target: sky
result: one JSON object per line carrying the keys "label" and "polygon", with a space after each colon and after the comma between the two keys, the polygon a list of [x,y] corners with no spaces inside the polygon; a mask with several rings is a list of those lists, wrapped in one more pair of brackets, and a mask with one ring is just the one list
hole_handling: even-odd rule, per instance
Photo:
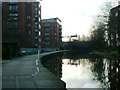
{"label": "sky", "polygon": [[[101,6],[102,6],[105,1],[105,0],[42,0],[41,2],[42,10],[41,8],[42,12],[42,19],[45,19],[58,17],[62,22],[61,21],[62,29],[62,35],[64,36],[69,35],[67,36],[71,35],[75,35],[76,34],[82,36],[84,34],[85,36],[90,34],[89,33],[90,29],[93,22],[93,18],[97,15],[99,14]],[[108,1],[109,1],[111,0],[106,0]]]}

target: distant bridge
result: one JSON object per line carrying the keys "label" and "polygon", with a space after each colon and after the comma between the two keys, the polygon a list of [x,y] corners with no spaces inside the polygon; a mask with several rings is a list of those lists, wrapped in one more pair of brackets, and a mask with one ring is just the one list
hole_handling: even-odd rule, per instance
{"label": "distant bridge", "polygon": [[62,36],[63,39],[67,39],[67,41],[68,41],[80,40],[80,35],[76,35],[78,34],[74,35],[66,36]]}

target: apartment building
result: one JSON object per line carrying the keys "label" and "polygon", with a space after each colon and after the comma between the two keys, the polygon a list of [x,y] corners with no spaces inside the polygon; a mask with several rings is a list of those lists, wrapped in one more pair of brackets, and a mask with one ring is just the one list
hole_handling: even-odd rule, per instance
{"label": "apartment building", "polygon": [[41,20],[41,27],[42,25],[41,30],[41,49],[46,50],[59,50],[61,48],[62,44],[62,29],[61,20],[58,18],[52,18],[48,19],[45,19]]}
{"label": "apartment building", "polygon": [[41,10],[40,2],[2,2],[2,45],[3,57],[7,55],[9,55],[6,57],[11,57],[15,56],[21,51],[32,52],[30,51],[34,50],[38,49],[40,44],[39,40],[40,38],[39,34],[40,30]]}
{"label": "apartment building", "polygon": [[109,29],[108,33],[109,39],[109,44],[112,48],[117,49],[118,46],[120,46],[120,5],[119,5],[115,7],[110,10],[110,16]]}

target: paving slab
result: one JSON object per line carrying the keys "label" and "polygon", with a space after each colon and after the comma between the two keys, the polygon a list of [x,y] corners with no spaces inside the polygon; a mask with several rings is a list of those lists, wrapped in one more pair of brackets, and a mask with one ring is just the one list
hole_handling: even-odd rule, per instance
{"label": "paving slab", "polygon": [[[42,57],[50,54],[57,53],[59,52],[48,52],[50,53],[46,53],[40,54],[40,60],[36,60],[38,59],[38,55],[30,55],[18,58],[16,58],[6,63],[3,63],[2,66],[2,88],[35,88],[33,89],[38,88],[63,88],[63,90],[66,86],[64,82],[57,77],[42,65],[41,60]],[[36,63],[37,62],[39,63]]]}

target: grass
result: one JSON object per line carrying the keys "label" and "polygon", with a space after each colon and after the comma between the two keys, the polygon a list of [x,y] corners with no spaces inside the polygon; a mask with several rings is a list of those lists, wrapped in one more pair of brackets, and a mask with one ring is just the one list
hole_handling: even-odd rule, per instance
{"label": "grass", "polygon": [[120,53],[119,55],[117,51],[104,51],[102,52],[96,52],[96,54],[101,56],[108,57],[119,57],[120,55]]}
{"label": "grass", "polygon": [[24,53],[21,53],[20,56],[29,55],[38,54],[38,52],[28,52]]}

